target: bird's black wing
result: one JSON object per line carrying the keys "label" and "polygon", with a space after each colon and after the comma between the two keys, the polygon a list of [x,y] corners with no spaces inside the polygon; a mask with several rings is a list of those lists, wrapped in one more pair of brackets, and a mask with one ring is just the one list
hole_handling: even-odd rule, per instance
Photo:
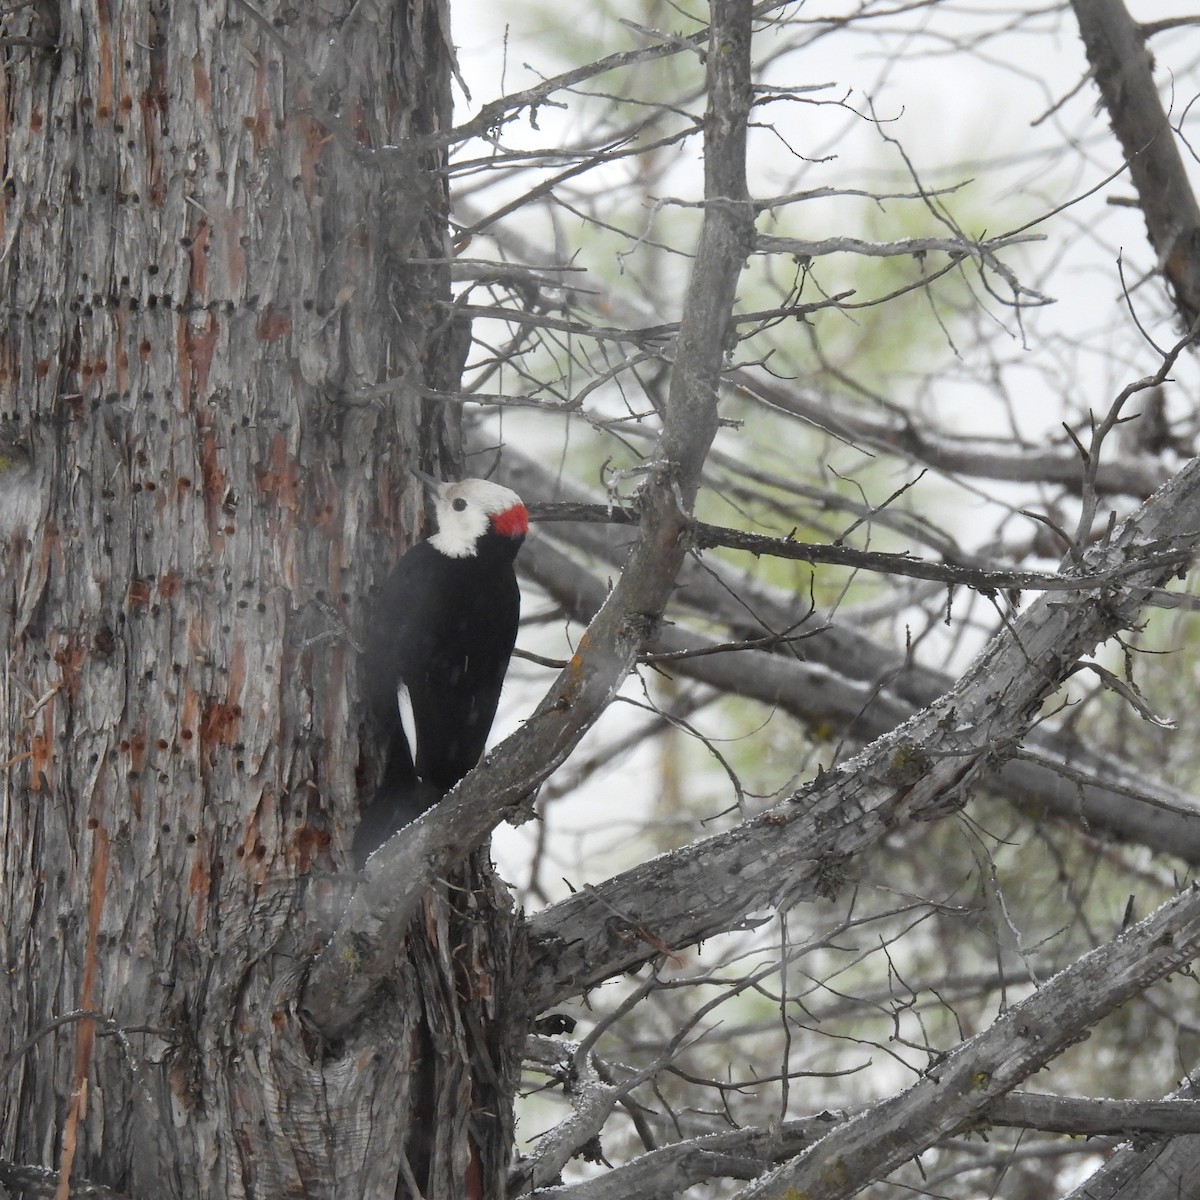
{"label": "bird's black wing", "polygon": [[430,653],[430,630],[437,625],[440,599],[444,589],[444,558],[426,541],[411,548],[384,581],[370,613],[362,663],[365,699],[371,715],[388,727],[399,715],[397,688],[399,682],[413,679],[428,672]]}
{"label": "bird's black wing", "polygon": [[413,751],[403,718],[399,693],[408,679],[425,677],[428,669],[428,630],[436,618],[437,598],[441,589],[439,558],[433,548],[423,541],[409,550],[385,580],[370,610],[361,661],[362,688],[371,732],[383,749],[384,773],[373,800],[363,808],[353,844],[353,854],[358,866],[390,835],[412,821],[441,797],[436,787],[421,783],[415,768]]}
{"label": "bird's black wing", "polygon": [[497,565],[459,559],[449,566],[446,587],[447,600],[439,610],[440,624],[434,643],[428,650],[424,672],[409,676],[417,734],[416,768],[418,776],[448,792],[479,762],[494,718],[517,631],[520,593],[510,564]]}
{"label": "bird's black wing", "polygon": [[[409,549],[383,584],[371,615],[362,662],[364,695],[372,723],[386,751],[383,784],[365,810],[354,846],[360,862],[389,834],[415,818],[461,780],[480,758],[493,720],[516,634],[519,614],[519,591],[510,557],[478,556],[451,559],[426,542]],[[409,709],[407,734],[403,711]]]}

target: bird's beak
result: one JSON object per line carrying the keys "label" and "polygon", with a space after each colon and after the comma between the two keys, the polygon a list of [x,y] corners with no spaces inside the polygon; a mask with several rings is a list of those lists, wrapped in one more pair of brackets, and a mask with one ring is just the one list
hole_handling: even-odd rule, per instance
{"label": "bird's beak", "polygon": [[412,475],[421,481],[425,488],[431,495],[436,496],[441,486],[441,482],[429,474],[415,467],[410,467],[409,470]]}

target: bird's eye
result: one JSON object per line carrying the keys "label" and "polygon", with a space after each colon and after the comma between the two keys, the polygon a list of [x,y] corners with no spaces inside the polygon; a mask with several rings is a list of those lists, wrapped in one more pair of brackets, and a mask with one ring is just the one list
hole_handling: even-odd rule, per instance
{"label": "bird's eye", "polygon": [[467,501],[461,498],[457,498],[452,503],[453,510],[460,512],[465,510],[468,506]]}

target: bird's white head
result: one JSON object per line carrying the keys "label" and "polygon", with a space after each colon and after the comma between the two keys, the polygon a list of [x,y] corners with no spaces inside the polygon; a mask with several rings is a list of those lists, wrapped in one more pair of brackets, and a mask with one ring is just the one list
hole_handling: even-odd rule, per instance
{"label": "bird's white head", "polygon": [[487,480],[470,478],[459,482],[442,483],[437,486],[435,503],[438,531],[428,540],[436,549],[451,558],[466,558],[477,553],[480,539],[488,532],[516,539],[523,538],[528,531],[528,514],[520,497],[512,490]]}

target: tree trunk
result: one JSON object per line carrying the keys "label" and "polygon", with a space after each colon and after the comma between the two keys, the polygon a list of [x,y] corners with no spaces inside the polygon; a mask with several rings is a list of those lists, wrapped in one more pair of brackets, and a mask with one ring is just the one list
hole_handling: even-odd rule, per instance
{"label": "tree trunk", "polygon": [[85,1178],[136,1197],[266,1197],[499,1195],[511,1137],[511,1096],[522,1021],[501,1010],[522,947],[482,862],[426,905],[398,979],[345,1044],[325,1046],[295,1016],[306,964],[349,892],[343,868],[360,792],[379,767],[359,720],[355,645],[371,588],[419,524],[420,504],[405,467],[454,455],[456,428],[420,397],[457,374],[441,301],[447,293],[443,149],[417,140],[450,124],[448,20],[440,5],[332,0],[292,7],[268,0],[114,0],[94,5],[38,5],[9,16],[1,95],[6,181],[0,212],[0,388],[33,459],[7,523],[0,886],[4,968],[0,981],[0,1159],[50,1171],[32,1193],[62,1195]]}

